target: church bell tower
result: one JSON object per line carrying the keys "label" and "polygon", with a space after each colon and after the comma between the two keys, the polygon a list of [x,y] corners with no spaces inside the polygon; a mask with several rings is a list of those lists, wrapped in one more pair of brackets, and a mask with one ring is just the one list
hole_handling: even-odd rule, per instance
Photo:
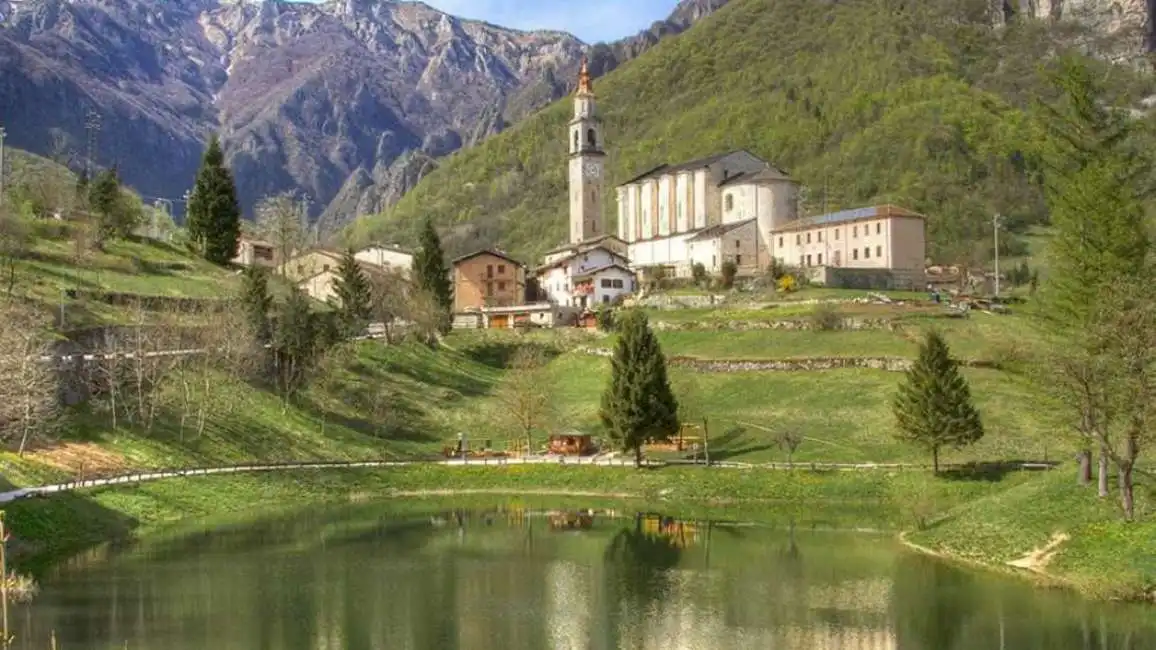
{"label": "church bell tower", "polygon": [[603,150],[601,120],[595,115],[595,99],[592,88],[587,59],[583,56],[574,103],[574,115],[568,126],[570,209],[570,243],[578,243],[608,234],[604,228],[602,213],[605,154]]}

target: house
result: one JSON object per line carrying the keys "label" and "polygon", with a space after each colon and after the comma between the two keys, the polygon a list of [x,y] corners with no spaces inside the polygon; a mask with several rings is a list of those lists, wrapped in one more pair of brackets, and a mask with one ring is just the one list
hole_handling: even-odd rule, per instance
{"label": "house", "polygon": [[525,299],[525,264],[497,250],[485,249],[452,260],[453,308],[454,313],[486,307],[508,306],[522,304]]}
{"label": "house", "polygon": [[[741,267],[753,269],[767,266],[770,260],[766,239],[773,228],[796,219],[798,184],[783,171],[745,150],[737,150],[673,165],[662,164],[617,186],[618,238],[628,243],[627,254],[636,269],[653,266],[664,267],[669,276],[690,277],[694,263],[699,262],[709,269],[720,270],[725,255]],[[717,241],[718,227],[742,224],[726,231],[732,239],[736,236],[742,238],[738,246]],[[718,251],[708,252],[716,243],[720,246]],[[708,263],[712,254],[716,257],[714,264]]]}
{"label": "house", "polygon": [[[548,302],[536,302],[534,303],[505,306],[483,307],[478,313],[479,319],[474,327],[497,328],[534,327],[553,327],[573,325],[577,319],[578,310]],[[462,321],[458,321],[463,323],[460,327],[471,327]]]}
{"label": "house", "polygon": [[915,212],[891,205],[880,205],[825,214],[789,223],[773,230],[771,252],[778,263],[803,268],[815,280],[831,286],[844,286],[858,288],[902,288],[921,289],[926,285],[924,268],[926,256],[925,217]]}
{"label": "house", "polygon": [[232,259],[232,263],[245,267],[256,266],[271,268],[276,266],[276,256],[275,247],[270,243],[254,238],[242,235],[238,243],[237,255]]}
{"label": "house", "polygon": [[287,260],[279,266],[278,270],[280,274],[293,283],[300,283],[319,274],[336,268],[340,262],[342,255],[336,251],[320,248],[315,248],[303,252]]}
{"label": "house", "polygon": [[354,257],[359,261],[374,265],[387,270],[398,270],[408,278],[413,262],[413,254],[409,251],[390,244],[372,245],[355,252]]}
{"label": "house", "polygon": [[535,271],[539,286],[550,302],[559,305],[583,309],[599,304],[613,302],[618,296],[631,293],[635,290],[634,273],[630,268],[628,259],[607,247],[599,245],[587,249],[583,252],[575,252],[539,267]]}

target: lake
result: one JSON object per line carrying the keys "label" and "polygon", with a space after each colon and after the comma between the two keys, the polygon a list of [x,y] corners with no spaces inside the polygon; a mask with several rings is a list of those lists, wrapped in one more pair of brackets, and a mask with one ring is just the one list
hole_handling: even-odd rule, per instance
{"label": "lake", "polygon": [[443,650],[513,650],[710,649],[1094,650],[1156,648],[1156,608],[1092,603],[1067,593],[1037,589],[1014,579],[956,568],[900,549],[892,535],[819,529],[789,524],[770,527],[721,521],[680,521],[655,513],[530,509],[512,506],[452,511],[432,503],[406,506],[406,513],[372,504],[316,510],[254,523],[200,526],[144,540],[120,551],[90,553],[63,564],[43,578],[36,601],[11,609],[17,649],[46,650],[54,631],[60,650],[133,649],[166,650]]}

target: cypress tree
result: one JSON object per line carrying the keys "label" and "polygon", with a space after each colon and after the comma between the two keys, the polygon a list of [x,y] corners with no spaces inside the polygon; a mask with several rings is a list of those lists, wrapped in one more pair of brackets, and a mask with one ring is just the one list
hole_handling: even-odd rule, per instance
{"label": "cypress tree", "polygon": [[433,296],[439,307],[445,311],[447,325],[449,321],[448,317],[452,307],[452,289],[439,237],[431,221],[427,218],[419,238],[419,248],[413,260],[413,276],[418,287]]}
{"label": "cypress tree", "polygon": [[602,396],[600,418],[612,438],[621,445],[623,450],[634,452],[636,468],[641,466],[641,448],[647,441],[667,440],[679,430],[678,404],[668,381],[665,358],[656,337],[649,327],[645,313],[631,309],[618,322],[619,337],[612,360],[612,372],[609,384]]}
{"label": "cypress tree", "polygon": [[237,201],[235,184],[231,173],[224,163],[224,158],[218,137],[213,134],[205,152],[188,206],[187,226],[190,238],[200,247],[202,255],[209,261],[222,265],[227,263],[236,255],[240,234],[241,212]]}
{"label": "cypress tree", "polygon": [[945,446],[962,447],[978,441],[984,433],[979,413],[972,403],[969,387],[964,377],[959,372],[957,363],[951,358],[947,344],[939,333],[933,330],[928,332],[925,341],[921,346],[918,359],[908,371],[892,405],[899,431],[898,438],[924,446],[932,455],[934,472],[938,474],[940,449]]}
{"label": "cypress tree", "polygon": [[337,268],[338,277],[334,287],[343,336],[352,336],[361,334],[370,321],[372,300],[372,288],[359,262],[355,259],[353,249],[348,249],[343,255]]}
{"label": "cypress tree", "polygon": [[264,345],[270,342],[272,333],[269,316],[272,306],[272,298],[268,289],[268,272],[261,267],[251,266],[246,268],[243,274],[243,282],[241,299],[256,343],[260,345]]}

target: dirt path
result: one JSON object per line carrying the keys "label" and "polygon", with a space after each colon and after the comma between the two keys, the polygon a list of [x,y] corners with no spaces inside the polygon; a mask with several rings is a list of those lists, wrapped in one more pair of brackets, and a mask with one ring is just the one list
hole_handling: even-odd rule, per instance
{"label": "dirt path", "polygon": [[1045,573],[1046,568],[1059,551],[1060,546],[1070,539],[1070,535],[1060,532],[1055,532],[1047,544],[1042,547],[1034,549],[1021,558],[1005,563],[1010,566],[1027,570],[1038,573]]}

